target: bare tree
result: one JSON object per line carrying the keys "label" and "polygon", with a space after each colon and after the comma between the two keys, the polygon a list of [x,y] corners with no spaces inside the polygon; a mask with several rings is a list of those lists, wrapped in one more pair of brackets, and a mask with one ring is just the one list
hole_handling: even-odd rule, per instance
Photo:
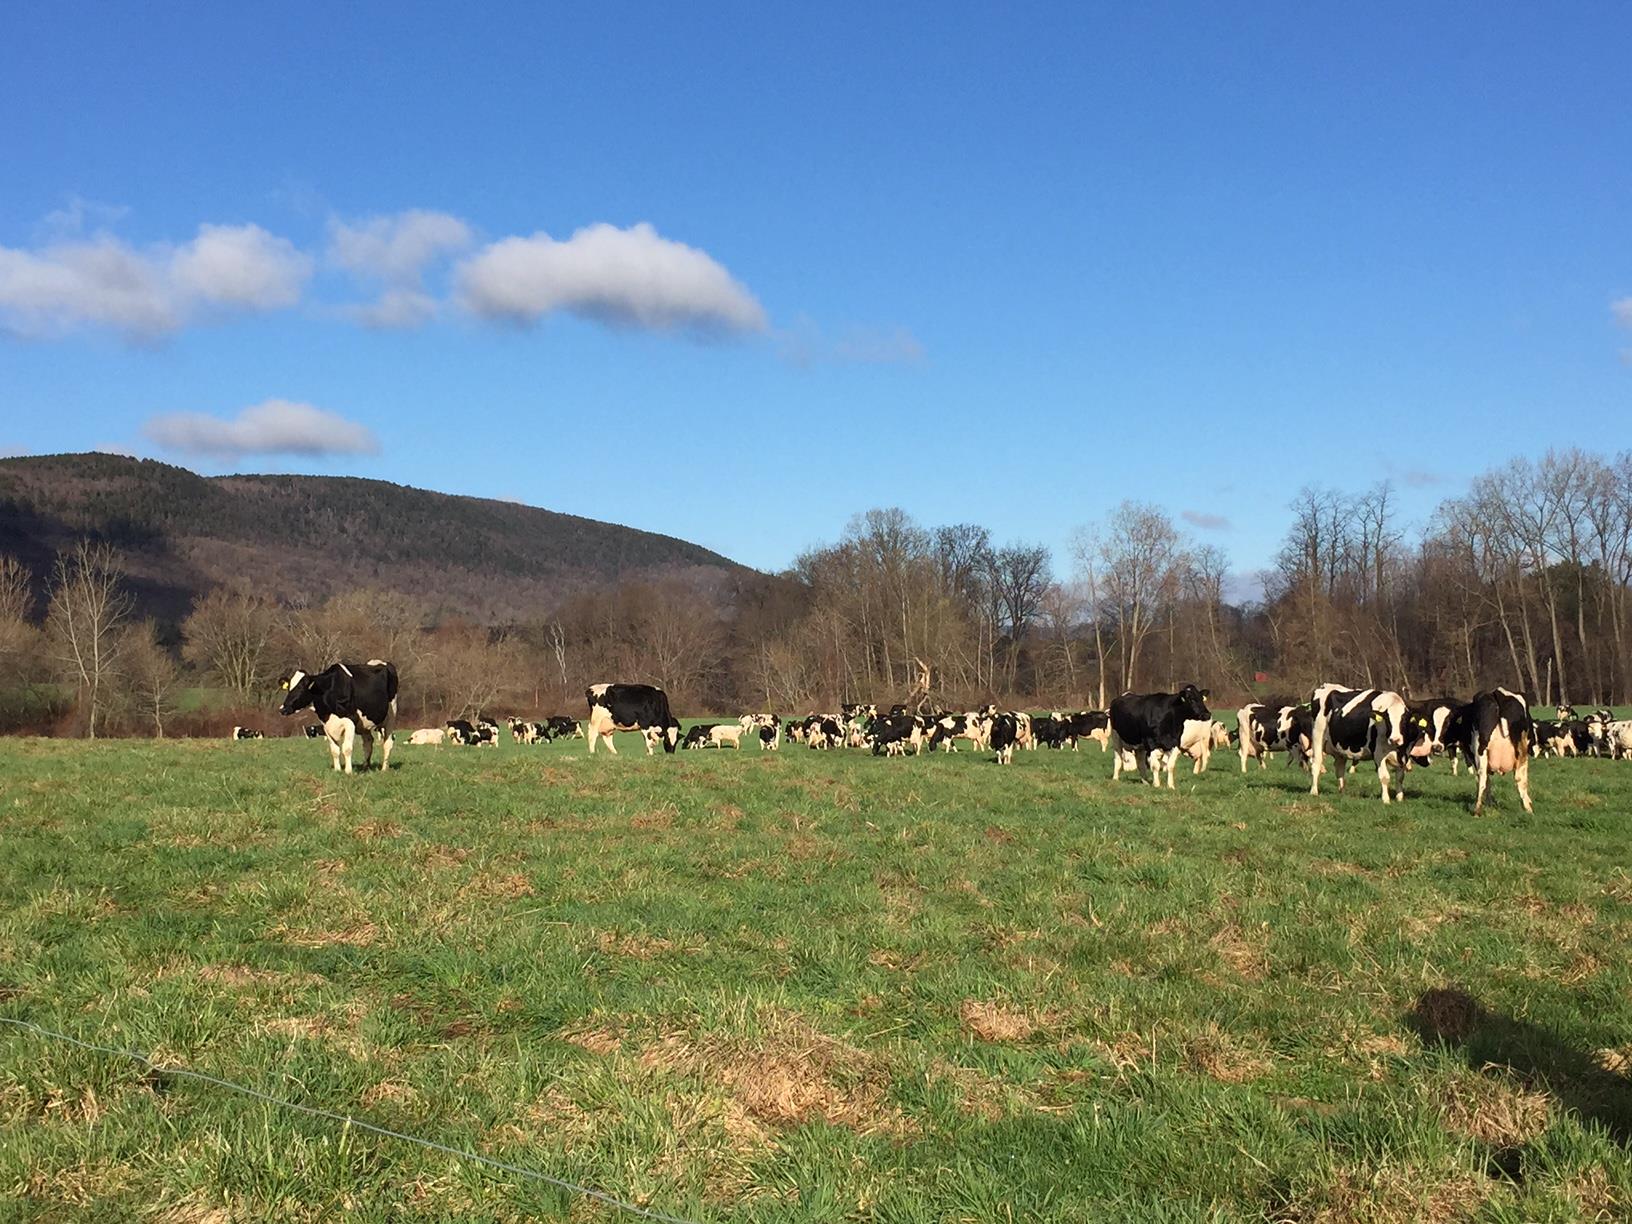
{"label": "bare tree", "polygon": [[43,652],[39,631],[32,622],[31,616],[34,606],[34,597],[29,572],[20,562],[10,556],[0,556],[0,674],[6,685],[30,682],[35,676]]}
{"label": "bare tree", "polygon": [[123,570],[111,546],[82,539],[68,552],[58,556],[53,570],[47,628],[52,654],[64,679],[75,687],[80,708],[85,712],[88,738],[96,738],[99,721],[116,681],[122,630],[130,613],[131,601],[123,586]]}
{"label": "bare tree", "polygon": [[1104,568],[1104,592],[1117,627],[1117,640],[1121,655],[1120,691],[1129,691],[1135,686],[1142,649],[1175,595],[1184,555],[1181,538],[1166,514],[1153,505],[1124,501],[1110,518],[1099,554]]}
{"label": "bare tree", "polygon": [[125,679],[126,694],[132,710],[144,721],[151,720],[154,736],[164,738],[164,722],[176,709],[175,696],[180,680],[180,670],[175,659],[159,642],[156,626],[151,619],[127,627],[121,649]]}
{"label": "bare tree", "polygon": [[[270,685],[274,669],[273,646],[278,620],[276,610],[254,594],[217,587],[209,592],[182,624],[184,658],[207,671],[241,706],[255,703]],[[321,663],[303,658],[301,664],[310,668],[327,666],[327,660]]]}

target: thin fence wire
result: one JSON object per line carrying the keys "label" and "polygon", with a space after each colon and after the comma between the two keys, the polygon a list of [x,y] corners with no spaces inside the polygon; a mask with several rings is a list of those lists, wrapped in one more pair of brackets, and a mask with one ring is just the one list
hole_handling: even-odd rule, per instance
{"label": "thin fence wire", "polygon": [[139,1051],[96,1044],[24,1020],[0,1017],[1,1024],[91,1052],[138,1063],[155,1075],[193,1080],[265,1102],[275,1107],[316,1117],[412,1144],[550,1186],[611,1207],[634,1216],[670,1224],[698,1224],[694,1220],[639,1206],[610,1194],[535,1170],[501,1161],[477,1152],[460,1149],[423,1137],[401,1132],[347,1115],[282,1099],[254,1088],[189,1068],[158,1063]]}

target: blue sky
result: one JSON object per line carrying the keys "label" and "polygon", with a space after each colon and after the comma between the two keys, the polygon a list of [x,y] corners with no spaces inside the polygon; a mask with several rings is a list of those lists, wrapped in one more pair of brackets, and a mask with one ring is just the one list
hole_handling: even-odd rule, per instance
{"label": "blue sky", "polygon": [[342,472],[534,504],[668,532],[773,569],[870,506],[901,505],[927,524],[967,520],[1065,552],[1071,532],[1131,497],[1228,523],[1194,530],[1250,572],[1274,556],[1292,493],[1307,481],[1358,489],[1390,477],[1418,519],[1485,467],[1556,444],[1610,451],[1632,445],[1632,116],[1625,93],[1632,11],[1624,6],[656,6],[119,6],[59,4],[12,9],[0,56],[0,450],[125,448],[201,470]]}

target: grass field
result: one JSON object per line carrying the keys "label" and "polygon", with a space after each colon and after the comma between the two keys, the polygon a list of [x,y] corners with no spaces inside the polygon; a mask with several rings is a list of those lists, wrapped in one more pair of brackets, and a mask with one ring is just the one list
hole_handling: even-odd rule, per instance
{"label": "grass field", "polygon": [[[1174,795],[1111,780],[1100,751],[1020,753],[1006,771],[980,753],[898,760],[799,749],[647,756],[629,736],[619,758],[585,757],[582,744],[472,750],[399,748],[389,775],[334,776],[316,742],[0,742],[0,1013],[509,1160],[695,1220],[1613,1220],[1632,1215],[1632,986],[1631,764],[1541,761],[1531,773],[1537,814],[1525,816],[1504,778],[1483,818],[1471,817],[1471,783],[1440,766],[1411,776],[1409,802],[1385,808],[1366,773],[1345,797],[1308,798],[1304,776],[1277,763],[1243,777],[1229,753]],[[434,1153],[0,1028],[0,1218],[52,1220],[602,1220],[615,1211]]]}

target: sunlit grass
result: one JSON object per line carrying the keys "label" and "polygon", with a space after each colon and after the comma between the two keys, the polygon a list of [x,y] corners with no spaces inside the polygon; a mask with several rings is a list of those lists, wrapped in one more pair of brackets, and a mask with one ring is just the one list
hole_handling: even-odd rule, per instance
{"label": "sunlit grass", "polygon": [[[1439,766],[1410,776],[1408,803],[1384,809],[1362,775],[1344,798],[1307,796],[1305,776],[1278,764],[1243,775],[1227,752],[1173,795],[1111,781],[1100,751],[1020,753],[1006,770],[981,753],[887,761],[856,753],[713,751],[651,758],[626,736],[620,758],[586,758],[582,741],[539,748],[397,749],[389,775],[334,776],[319,743],[0,741],[0,1011],[552,1172],[685,1217],[779,1220],[1621,1218],[1632,1203],[1627,1057],[1632,1055],[1632,882],[1626,850],[1632,764],[1542,761],[1532,772],[1537,814],[1525,816],[1504,778],[1483,818],[1471,817],[1471,783]],[[136,1068],[0,1030],[0,1210],[21,1218],[221,1218],[528,1219],[565,1210],[564,1197],[410,1147],[189,1084],[151,1084]],[[1465,1022],[1427,1024],[1418,1001],[1447,986],[1472,999]]]}

